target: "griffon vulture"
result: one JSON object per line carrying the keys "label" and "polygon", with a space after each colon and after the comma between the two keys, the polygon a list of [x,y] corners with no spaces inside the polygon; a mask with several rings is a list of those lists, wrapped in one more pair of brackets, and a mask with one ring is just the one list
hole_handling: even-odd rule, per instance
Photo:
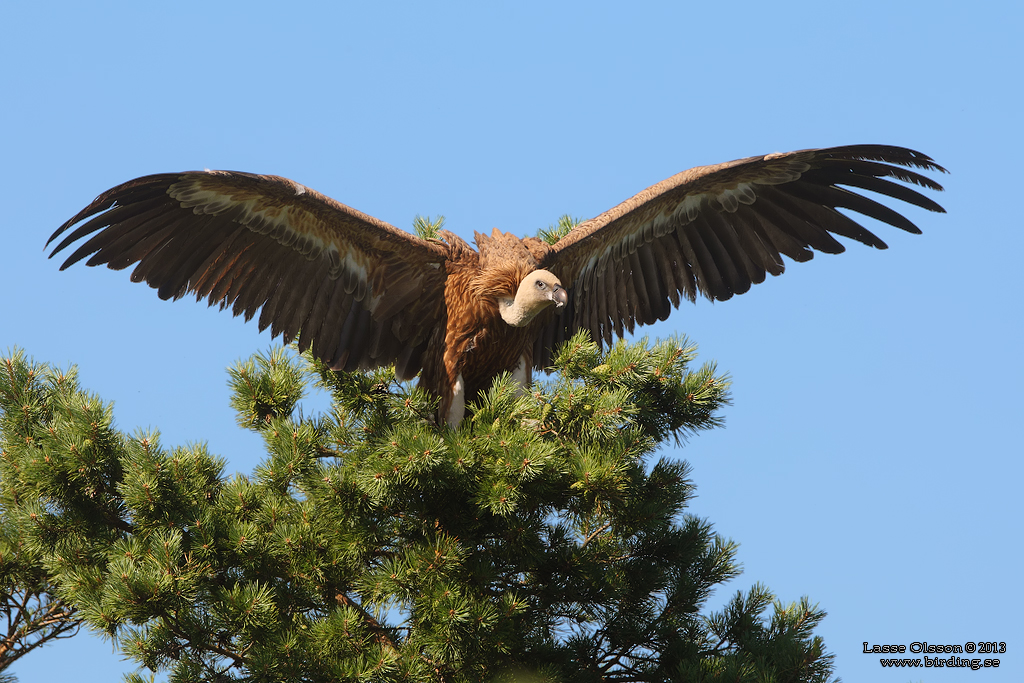
{"label": "griffon vulture", "polygon": [[911,169],[944,172],[929,156],[897,146],[857,145],[760,156],[685,171],[652,186],[597,217],[580,224],[554,244],[493,230],[490,236],[476,233],[477,250],[451,232],[441,231],[437,240],[420,239],[286,178],[237,172],[209,171],[150,175],[109,189],[54,232],[47,245],[70,230],[50,256],[89,236],[63,263],[62,269],[81,260],[119,270],[137,263],[130,279],[147,282],[165,300],[191,293],[249,319],[259,313],[259,327],[307,349],[334,369],[350,371],[395,363],[398,377],[409,380],[419,373],[421,385],[440,398],[439,417],[454,426],[464,417],[465,402],[488,388],[494,376],[507,371],[529,384],[533,368],[547,368],[553,349],[580,328],[606,343],[639,325],[665,319],[682,298],[725,300],[784,270],[783,254],[797,262],[812,259],[813,249],[832,254],[845,250],[834,234],[884,250],[886,243],[839,209],[849,210],[916,234],[921,231],[901,214],[859,193],[864,189],[940,213],[941,206],[901,182],[941,191],[941,185]]}

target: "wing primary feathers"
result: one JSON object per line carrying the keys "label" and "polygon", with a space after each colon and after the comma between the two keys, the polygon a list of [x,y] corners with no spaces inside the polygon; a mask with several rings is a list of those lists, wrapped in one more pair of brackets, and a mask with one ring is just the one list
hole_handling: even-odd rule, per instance
{"label": "wing primary feathers", "polygon": [[692,224],[694,231],[692,241],[699,247],[696,251],[698,258],[704,258],[703,268],[706,275],[710,272],[715,272],[715,278],[709,278],[708,288],[710,296],[721,301],[729,299],[736,293],[741,293],[749,289],[749,282],[740,271],[724,244],[723,236],[714,231],[705,215]]}
{"label": "wing primary feathers", "polygon": [[716,261],[719,265],[719,270],[728,274],[731,295],[745,293],[759,277],[763,279],[763,271],[754,265],[746,251],[741,245],[736,228],[735,212],[708,211],[706,215],[707,221],[706,231],[719,242],[720,248],[715,250],[718,255]]}
{"label": "wing primary feathers", "polygon": [[767,272],[775,275],[781,273],[782,260],[780,254],[768,240],[764,239],[752,223],[750,210],[749,206],[742,205],[729,217],[741,250],[747,255],[750,266],[749,274],[752,284],[759,284],[764,281]]}
{"label": "wing primary feathers", "polygon": [[820,203],[813,198],[817,196],[828,196],[838,202],[846,201],[842,198],[834,195],[835,188],[825,188],[810,186],[804,186],[800,188],[788,188],[791,192],[784,197],[787,208],[803,217],[807,224],[819,235],[823,235],[835,242],[833,235],[848,237],[869,246],[885,250],[888,246],[876,235],[850,217],[841,213],[831,206]]}
{"label": "wing primary feathers", "polygon": [[[842,188],[805,183],[794,183],[789,190],[792,195],[805,199],[812,204],[832,208],[846,208],[914,234],[921,234],[920,229],[896,211],[867,197]],[[874,242],[882,242],[877,236],[860,226],[868,239],[854,238],[871,246],[878,246]]]}
{"label": "wing primary feathers", "polygon": [[[814,218],[805,212],[799,200],[788,194],[773,187],[764,187],[758,199],[756,210],[765,216],[781,230],[785,230],[799,241],[803,247],[810,247],[824,253],[838,254],[844,252],[846,248],[824,229],[814,224]],[[813,256],[813,252],[807,250],[807,261]]]}
{"label": "wing primary feathers", "polygon": [[180,231],[174,236],[180,241],[173,247],[168,244],[169,236],[166,231],[162,231],[165,237],[146,256],[145,260],[139,260],[139,264],[131,277],[144,280],[157,290],[161,299],[180,298],[186,293],[194,278],[194,269],[205,260],[204,246],[209,248],[214,241],[205,230],[211,221],[209,216],[197,216],[195,221],[189,223],[187,230]]}
{"label": "wing primary feathers", "polygon": [[[159,211],[160,201],[151,201],[141,207],[134,205],[126,207],[119,206],[102,215],[93,217],[65,237],[54,249],[51,253],[51,257],[82,237],[112,225],[117,225],[119,219],[131,218],[140,213],[152,212],[155,207]],[[87,255],[94,253],[113,241],[120,235],[120,231],[108,228],[88,240],[67,258],[59,268],[63,270],[77,262]],[[50,239],[58,237],[61,231],[57,231]]]}
{"label": "wing primary feathers", "polygon": [[[99,213],[129,204],[125,197],[130,190],[130,204],[138,206],[155,199],[166,200],[164,192],[159,186],[159,181],[177,177],[169,174],[143,177],[118,186],[100,195],[81,211],[58,228],[47,241],[46,247],[72,226]],[[63,249],[74,240],[99,228],[99,224],[85,232],[83,226],[73,232],[76,237],[66,239],[51,252],[51,257]]]}
{"label": "wing primary feathers", "polygon": [[[825,159],[846,159],[882,162],[944,173],[949,172],[925,154],[910,149],[895,146],[881,145],[851,145],[811,151],[820,151]],[[942,188],[938,183],[926,177],[890,166],[894,176],[941,192]],[[906,174],[906,178],[900,177],[901,173]]]}
{"label": "wing primary feathers", "polygon": [[[155,280],[148,278],[148,273],[159,269],[163,266],[166,259],[173,258],[172,254],[166,250],[167,241],[172,238],[178,228],[177,222],[169,222],[164,225],[161,220],[154,230],[126,248],[123,253],[124,261],[137,264],[130,277],[132,282],[141,282],[145,281],[155,289],[160,284]],[[90,265],[100,265],[102,261],[110,252],[103,250],[97,252],[86,264]]]}
{"label": "wing primary feathers", "polygon": [[116,225],[103,231],[95,238],[106,237],[107,239],[85,263],[90,266],[106,264],[109,269],[122,270],[138,262],[140,258],[154,248],[154,242],[158,242],[175,223],[174,217],[158,215],[147,222],[145,231],[135,229],[141,223],[142,218],[135,218],[123,224],[126,229],[123,233],[120,229],[122,225]]}
{"label": "wing primary feathers", "polygon": [[[751,209],[749,216],[752,227],[765,243],[772,246],[776,251],[797,262],[804,262],[809,260],[813,257],[813,253],[808,247],[807,243],[784,231],[777,222],[783,217],[768,198],[760,197],[758,209],[756,212]],[[785,265],[781,258],[778,262],[780,266],[779,274],[785,270]]]}
{"label": "wing primary feathers", "polygon": [[896,167],[874,162],[855,160],[830,160],[828,164],[808,171],[803,174],[803,179],[808,182],[820,185],[840,185],[861,188],[900,200],[933,212],[945,213],[944,209],[937,203],[913,189],[885,179],[883,175],[895,178],[934,190],[942,190],[941,186],[924,176]]}

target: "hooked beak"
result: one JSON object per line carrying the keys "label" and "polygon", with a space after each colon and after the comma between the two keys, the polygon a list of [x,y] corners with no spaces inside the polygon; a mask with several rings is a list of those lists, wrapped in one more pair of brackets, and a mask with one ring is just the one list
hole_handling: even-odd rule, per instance
{"label": "hooked beak", "polygon": [[568,298],[567,292],[561,285],[557,284],[553,287],[551,296],[552,300],[555,304],[557,309],[566,305]]}

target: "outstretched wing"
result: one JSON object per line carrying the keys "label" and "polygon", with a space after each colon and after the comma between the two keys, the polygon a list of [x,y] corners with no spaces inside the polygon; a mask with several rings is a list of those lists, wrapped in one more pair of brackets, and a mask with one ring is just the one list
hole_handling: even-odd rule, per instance
{"label": "outstretched wing", "polygon": [[845,247],[832,236],[837,234],[883,250],[887,244],[839,209],[849,210],[913,233],[921,233],[913,223],[895,211],[857,192],[864,189],[933,211],[945,212],[936,202],[889,178],[939,191],[942,186],[909,168],[946,172],[929,157],[909,149],[878,145],[858,145],[768,155],[691,169],[671,177],[643,191],[594,219],[582,223],[554,245],[541,267],[553,271],[569,289],[569,301],[562,315],[553,317],[538,337],[534,355],[536,367],[548,366],[551,350],[581,328],[588,329],[594,339],[608,343],[636,325],[665,319],[681,297],[694,301],[698,293],[714,300],[725,300],[784,270],[782,254],[798,262],[812,259],[814,249],[828,253],[841,253]]}
{"label": "outstretched wing", "polygon": [[64,235],[50,257],[87,236],[63,264],[61,270],[87,257],[87,264],[122,269],[137,263],[130,279],[150,283],[163,299],[179,298],[189,292],[251,320],[262,307],[258,326],[283,336],[287,344],[298,335],[300,346],[337,369],[356,370],[396,362],[400,377],[410,378],[418,371],[430,330],[443,316],[446,250],[440,245],[420,239],[285,178],[226,171],[206,171],[153,175],[131,180],[102,194],[53,234],[47,244]]}

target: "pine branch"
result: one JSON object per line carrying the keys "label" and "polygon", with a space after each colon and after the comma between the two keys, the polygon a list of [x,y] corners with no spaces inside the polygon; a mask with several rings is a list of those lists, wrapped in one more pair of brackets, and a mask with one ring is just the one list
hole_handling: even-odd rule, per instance
{"label": "pine branch", "polygon": [[583,548],[587,546],[590,542],[597,537],[602,533],[611,527],[611,522],[609,521],[603,524],[596,529],[591,533],[581,542],[580,547]]}
{"label": "pine branch", "polygon": [[339,604],[349,607],[357,611],[368,627],[373,634],[374,641],[379,644],[396,653],[400,650],[387,634],[387,629],[383,626],[358,603],[344,593],[338,593],[335,598]]}
{"label": "pine branch", "polygon": [[[21,657],[55,639],[71,637],[77,633],[82,621],[74,618],[74,611],[57,599],[47,599],[45,593],[41,591],[34,592],[25,590],[21,592],[19,598],[17,593],[7,593],[4,608],[7,614],[8,629],[6,635],[0,639],[0,671],[4,670]],[[39,603],[37,607],[32,607],[33,602]]]}

